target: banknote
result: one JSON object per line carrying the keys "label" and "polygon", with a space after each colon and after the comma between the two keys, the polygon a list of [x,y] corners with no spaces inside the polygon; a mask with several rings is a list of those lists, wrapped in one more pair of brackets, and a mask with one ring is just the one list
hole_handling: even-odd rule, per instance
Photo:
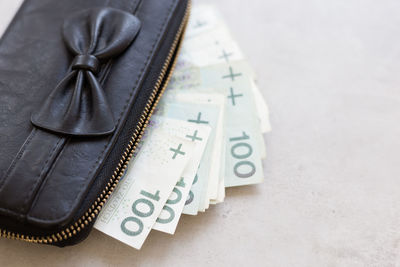
{"label": "banknote", "polygon": [[153,226],[153,229],[172,234],[174,233],[177,226],[187,198],[194,180],[196,176],[200,162],[203,158],[204,153],[211,130],[211,127],[207,125],[195,124],[181,120],[172,119],[158,116],[153,116],[150,122],[152,124],[156,124],[164,130],[183,139],[193,142],[195,146],[192,156],[185,168],[162,211],[158,217],[156,222]]}
{"label": "banknote", "polygon": [[[179,100],[179,96],[166,95],[160,106],[157,110],[156,114],[172,118],[183,120],[194,124],[209,125],[212,129],[205,151],[206,159],[214,159],[212,160],[205,160],[201,162],[197,175],[197,177],[191,189],[190,194],[191,198],[187,202],[184,209],[184,214],[196,215],[199,210],[203,212],[208,205],[209,200],[207,197],[208,182],[213,181],[218,181],[221,167],[220,155],[219,154],[222,149],[222,145],[223,139],[220,133],[223,131],[223,117],[220,116],[224,109],[222,104],[212,103],[192,103]],[[171,102],[171,97],[177,99]],[[209,98],[213,98],[212,94]],[[214,96],[214,98],[219,96]]]}
{"label": "banknote", "polygon": [[151,126],[143,140],[142,145],[139,150],[134,159],[129,165],[126,174],[103,208],[94,226],[98,230],[117,239],[122,242],[137,249],[140,249],[157,219],[169,197],[174,187],[180,178],[195,149],[195,145],[191,142],[171,134],[157,127],[153,128]]}
{"label": "banknote", "polygon": [[[196,29],[189,27],[188,31],[191,32],[190,37],[185,39],[177,65],[177,70],[189,67],[203,67],[217,64],[228,63],[236,61],[246,61],[245,56],[231,34],[227,26],[221,18],[222,16],[211,6],[206,5],[198,7],[199,11],[196,10],[196,19],[203,22],[197,25]],[[261,125],[261,130],[265,133],[271,130],[269,119],[269,115],[268,108],[258,88],[255,84],[252,88],[255,96],[257,112]],[[254,80],[256,77],[254,70],[248,65],[245,73]]]}
{"label": "banknote", "polygon": [[[226,26],[221,22],[215,22],[215,27],[196,35],[192,35],[192,37],[185,40],[180,58],[179,58],[176,72],[186,74],[192,70],[198,68],[202,68],[218,64],[223,64],[230,65],[234,62],[241,65],[242,75],[248,77],[251,84],[250,86],[254,98],[254,102],[259,121],[261,132],[265,133],[271,130],[269,118],[269,112],[268,107],[265,102],[258,87],[254,81],[255,77],[255,73],[246,61],[244,56],[236,42],[232,38]],[[264,139],[261,133],[254,137],[258,139],[259,146],[261,150],[260,155],[262,159],[266,158],[266,153]],[[179,81],[184,83],[188,88],[191,84],[186,84],[186,80],[182,80],[187,76],[178,74],[173,76],[173,81]],[[211,14],[208,17],[216,16],[215,12],[211,9],[203,8],[203,12]]]}
{"label": "banknote", "polygon": [[[225,196],[225,187],[224,183],[225,173],[225,154],[226,144],[224,136],[224,127],[218,127],[216,135],[219,136],[216,140],[221,140],[221,144],[218,149],[215,153],[213,157],[219,157],[220,166],[221,166],[218,179],[209,181],[207,189],[203,194],[202,203],[204,204],[200,206],[199,211],[204,211],[208,206],[210,201],[214,199],[213,203],[218,202],[216,203],[222,202]],[[185,90],[187,91],[180,91],[176,94],[173,94],[172,100],[195,104],[206,104],[211,105],[218,106],[220,111],[218,121],[224,122],[225,118],[225,99],[223,95],[214,93],[213,94],[199,93],[196,89],[196,91]],[[167,102],[171,98],[171,94],[167,94],[166,98]],[[169,93],[175,92],[173,89]],[[207,91],[214,91],[210,89]],[[204,91],[208,90],[206,89]]]}
{"label": "banknote", "polygon": [[227,64],[220,64],[199,68],[188,68],[177,71],[174,75],[175,78],[170,85],[171,90],[211,90],[224,95],[226,103],[225,108],[226,113],[225,121],[224,134],[226,143],[225,172],[225,187],[238,186],[259,183],[263,181],[263,171],[261,162],[263,146],[260,125],[255,108],[255,102],[253,93],[251,79],[244,74],[248,68],[246,63],[238,61]]}

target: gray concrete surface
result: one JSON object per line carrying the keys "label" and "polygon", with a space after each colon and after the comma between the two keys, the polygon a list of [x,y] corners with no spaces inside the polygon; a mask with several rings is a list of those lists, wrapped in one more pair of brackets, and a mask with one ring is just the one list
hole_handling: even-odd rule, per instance
{"label": "gray concrete surface", "polygon": [[77,246],[63,249],[32,245],[14,241],[0,240],[0,265],[75,266],[337,266],[400,266],[400,126],[398,122],[400,117],[400,2],[393,0],[335,0],[254,0],[248,1],[230,0],[199,1],[195,2],[213,2],[219,7],[237,39],[259,75],[259,84],[270,106],[273,132],[265,136],[269,157],[264,163],[266,180],[262,185],[227,190],[226,202],[196,217],[184,216],[174,236],[153,232],[140,252],[97,232],[93,232],[87,241]]}

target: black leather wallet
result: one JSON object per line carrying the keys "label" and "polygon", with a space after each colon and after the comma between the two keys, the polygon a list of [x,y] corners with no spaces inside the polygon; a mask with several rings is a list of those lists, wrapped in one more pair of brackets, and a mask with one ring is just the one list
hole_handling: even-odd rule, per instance
{"label": "black leather wallet", "polygon": [[190,4],[189,0],[84,0],[26,0],[20,9],[0,41],[0,236],[24,241],[62,246],[76,244],[88,235],[100,210],[117,185],[171,76],[189,14]]}

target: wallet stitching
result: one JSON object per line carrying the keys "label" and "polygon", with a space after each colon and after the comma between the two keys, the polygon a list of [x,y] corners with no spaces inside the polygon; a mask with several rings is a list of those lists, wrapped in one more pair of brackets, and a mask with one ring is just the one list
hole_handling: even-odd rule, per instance
{"label": "wallet stitching", "polygon": [[37,132],[36,128],[34,128],[28,137],[26,141],[23,145],[23,146],[14,159],[6,174],[4,178],[0,183],[0,191],[2,190],[6,182],[9,178],[11,173],[14,169],[17,164],[25,151],[27,147]]}
{"label": "wallet stitching", "polygon": [[38,197],[43,189],[47,183],[49,179],[49,173],[51,173],[53,169],[53,166],[56,166],[59,161],[61,157],[61,156],[65,150],[64,149],[65,146],[67,146],[71,139],[69,136],[68,138],[64,138],[65,140],[64,144],[62,144],[63,148],[60,149],[59,154],[58,152],[54,161],[53,160],[53,165],[49,170],[44,179],[43,182],[35,195],[35,196],[30,206],[30,208],[28,212],[27,211],[27,215],[29,218],[29,214],[33,208],[34,207],[36,206],[36,202],[38,201]]}
{"label": "wallet stitching", "polygon": [[[162,20],[161,26],[154,41],[146,59],[145,59],[143,68],[139,71],[138,77],[134,84],[127,100],[121,112],[117,121],[116,125],[118,125],[121,119],[123,114],[124,114],[133,94],[136,87],[146,67],[147,66],[151,56],[154,52],[154,50],[158,40],[159,40],[165,26],[166,26],[166,22],[170,16],[170,15],[172,8],[176,2],[176,0],[172,1],[171,0],[171,5],[169,7],[167,12],[166,13],[165,19]],[[106,149],[110,144],[110,142],[112,138],[112,136],[110,136],[107,141],[107,142],[104,147],[96,161],[91,167],[86,177],[89,178],[90,176],[101,159]],[[49,220],[50,219],[54,219],[54,217],[35,216],[31,216],[34,218],[39,219],[45,219]],[[79,190],[78,195],[80,195],[85,188],[82,187],[80,191]],[[75,203],[76,202],[71,202],[73,203],[67,208],[70,209]]]}
{"label": "wallet stitching", "polygon": [[47,166],[48,163],[52,157],[58,146],[61,141],[65,139],[66,138],[59,138],[59,140],[58,141],[50,152],[38,176],[37,177],[36,181],[33,185],[30,191],[24,201],[23,207],[24,206],[26,206],[31,198],[32,195],[37,186],[37,184],[43,179],[40,179],[43,175]]}

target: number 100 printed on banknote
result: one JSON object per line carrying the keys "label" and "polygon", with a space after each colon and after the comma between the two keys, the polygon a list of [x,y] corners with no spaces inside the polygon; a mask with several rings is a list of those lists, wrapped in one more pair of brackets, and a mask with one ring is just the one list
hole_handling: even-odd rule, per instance
{"label": "number 100 printed on banknote", "polygon": [[153,128],[147,134],[143,141],[143,145],[138,152],[133,162],[129,164],[127,174],[120,182],[118,188],[111,196],[99,215],[99,217],[95,224],[95,228],[135,248],[140,249],[151,230],[168,199],[174,187],[180,178],[188,162],[191,157],[195,147],[193,143],[173,135],[161,129]]}

